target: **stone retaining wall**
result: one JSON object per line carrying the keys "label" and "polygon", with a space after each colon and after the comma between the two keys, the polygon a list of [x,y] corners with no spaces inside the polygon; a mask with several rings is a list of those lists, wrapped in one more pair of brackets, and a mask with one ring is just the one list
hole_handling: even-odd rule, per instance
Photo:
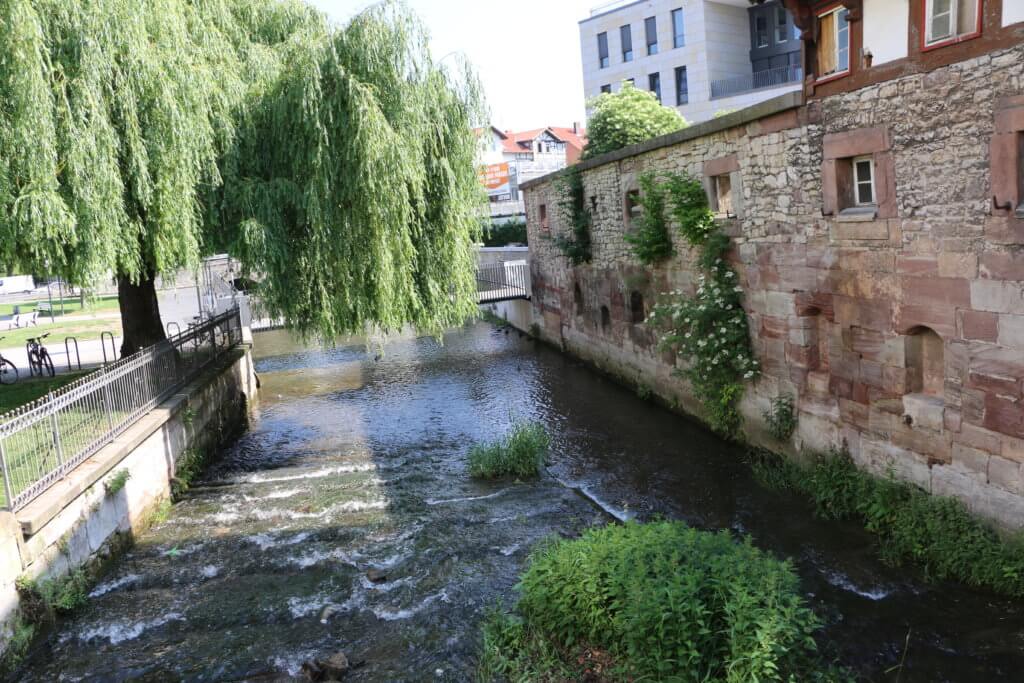
{"label": "stone retaining wall", "polygon": [[[171,483],[184,457],[220,447],[246,427],[249,406],[256,396],[256,381],[249,349],[243,348],[232,352],[196,380],[139,420],[137,423],[16,514],[0,511],[0,656],[6,650],[21,601],[15,584],[19,576],[44,580],[62,576],[79,567],[93,567],[127,544],[148,525],[154,512],[170,498]],[[131,476],[121,490],[109,494],[105,485],[125,469]]]}
{"label": "stone retaining wall", "polygon": [[[645,170],[685,171],[696,177],[731,172],[736,218],[719,221],[734,240],[733,260],[741,277],[754,348],[764,367],[763,377],[748,389],[742,407],[747,438],[780,451],[765,431],[762,413],[774,396],[795,395],[800,425],[785,450],[823,449],[845,443],[861,467],[909,480],[936,494],[957,496],[975,512],[1009,528],[1024,528],[1024,402],[1024,221],[992,202],[1021,159],[1006,160],[1005,137],[1024,134],[1024,48],[1020,45],[982,57],[822,99],[804,107],[787,97],[581,164],[587,205],[593,208],[593,261],[573,269],[550,239],[567,229],[553,175],[524,184],[531,251],[535,317],[547,339],[631,383],[641,384],[690,413],[701,414],[670,354],[657,352],[655,333],[633,320],[629,297],[638,291],[647,310],[660,293],[678,289],[692,294],[696,275],[683,240],[673,233],[678,256],[658,267],[645,267],[632,257],[622,236],[626,228],[625,197]],[[877,199],[874,215],[842,213],[849,201],[848,163],[863,154],[873,162]],[[544,203],[551,230],[544,230],[537,219]]]}

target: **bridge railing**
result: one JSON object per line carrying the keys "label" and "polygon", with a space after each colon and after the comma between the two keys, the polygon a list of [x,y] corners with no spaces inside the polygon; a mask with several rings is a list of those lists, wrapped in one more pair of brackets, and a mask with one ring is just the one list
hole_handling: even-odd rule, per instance
{"label": "bridge railing", "polygon": [[110,365],[0,417],[0,509],[16,510],[22,508],[131,426],[146,413],[194,378],[209,365],[242,341],[242,328],[237,307]]}
{"label": "bridge railing", "polygon": [[524,261],[515,261],[502,263],[479,265],[477,273],[477,287],[479,302],[484,303],[515,299],[529,299],[531,295],[529,264]]}

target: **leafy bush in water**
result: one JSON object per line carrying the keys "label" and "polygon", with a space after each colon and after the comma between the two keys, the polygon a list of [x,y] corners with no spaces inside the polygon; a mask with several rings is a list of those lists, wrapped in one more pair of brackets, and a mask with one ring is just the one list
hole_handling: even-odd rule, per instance
{"label": "leafy bush in water", "polygon": [[36,599],[49,611],[64,614],[70,613],[85,605],[88,600],[90,580],[85,571],[81,569],[77,569],[64,576],[40,581],[36,581],[20,576],[16,586],[23,596]]}
{"label": "leafy bush in water", "polygon": [[613,680],[716,681],[726,682],[834,680],[843,676],[821,669],[814,636],[821,624],[798,593],[798,579],[789,562],[780,561],[755,548],[748,539],[738,543],[728,532],[702,532],[675,521],[607,527],[588,531],[578,540],[553,542],[534,552],[519,587],[521,595],[517,610],[521,616],[492,614],[487,622],[480,671],[482,677],[508,676],[515,680],[532,680],[531,671],[543,671],[555,659],[570,667],[580,651],[608,653],[611,671],[604,672]]}
{"label": "leafy bush in water", "polygon": [[830,519],[851,519],[860,521],[870,531],[879,536],[881,559],[896,566],[909,559],[919,563],[929,577],[940,580],[955,579],[976,587],[984,587],[1003,594],[1019,597],[1024,596],[1024,539],[1017,537],[1004,540],[978,520],[956,499],[931,495],[913,485],[877,477],[859,470],[846,451],[833,450],[830,454],[817,456],[811,466],[803,466],[764,452],[758,453],[754,462],[755,474],[762,483],[775,488],[789,488],[805,494],[813,501],[820,516]]}
{"label": "leafy bush in water", "polygon": [[535,423],[517,423],[506,437],[498,441],[475,445],[469,452],[469,468],[471,476],[477,478],[494,478],[510,475],[518,477],[537,476],[551,440],[542,424]]}

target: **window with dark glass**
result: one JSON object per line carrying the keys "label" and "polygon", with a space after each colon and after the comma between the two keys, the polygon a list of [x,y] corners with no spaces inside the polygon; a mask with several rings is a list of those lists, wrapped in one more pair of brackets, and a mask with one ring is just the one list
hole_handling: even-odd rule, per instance
{"label": "window with dark glass", "polygon": [[687,73],[686,66],[675,68],[676,103],[678,105],[683,105],[688,103],[688,94]]}
{"label": "window with dark glass", "polygon": [[653,73],[648,75],[649,89],[655,96],[660,103],[662,101],[660,79],[660,73]]}
{"label": "window with dark glass", "polygon": [[961,36],[976,33],[979,29],[979,0],[926,0],[925,4],[926,36],[926,44],[929,45],[952,40]]}
{"label": "window with dark glass", "polygon": [[605,84],[600,87],[600,92],[603,93],[610,93],[612,92],[610,84]]}
{"label": "window with dark glass", "polygon": [[755,47],[760,48],[766,47],[769,45],[768,30],[768,19],[762,14],[755,17]]}
{"label": "window with dark glass", "polygon": [[645,19],[645,24],[646,46],[648,55],[656,55],[658,51],[657,24],[656,17],[649,17]]}
{"label": "window with dark glass", "polygon": [[600,68],[607,68],[610,64],[608,45],[607,33],[603,32],[597,35],[598,47],[598,52]]}
{"label": "window with dark glass", "polygon": [[684,34],[684,24],[683,11],[680,7],[679,9],[674,9],[671,14],[672,18],[673,32],[673,47],[678,48],[683,47],[685,43]]}
{"label": "window with dark glass", "polygon": [[775,43],[782,43],[787,41],[789,37],[789,30],[787,18],[787,12],[785,8],[781,6],[776,8],[776,14]]}
{"label": "window with dark glass", "polygon": [[633,52],[632,43],[631,26],[628,24],[620,27],[620,34],[623,62],[629,62],[633,60]]}

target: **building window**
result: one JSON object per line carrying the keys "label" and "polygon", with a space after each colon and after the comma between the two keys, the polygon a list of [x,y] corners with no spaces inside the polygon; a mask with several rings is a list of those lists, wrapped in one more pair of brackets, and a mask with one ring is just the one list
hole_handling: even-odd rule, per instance
{"label": "building window", "polygon": [[755,19],[755,47],[760,48],[769,47],[768,18],[763,14],[759,14]]}
{"label": "building window", "polygon": [[648,75],[649,89],[655,96],[659,103],[662,102],[660,78],[660,73],[653,73]]}
{"label": "building window", "polygon": [[550,231],[550,226],[548,220],[547,209],[545,204],[539,204],[539,215],[542,232],[543,231],[547,232]]}
{"label": "building window", "polygon": [[940,43],[952,41],[966,35],[976,34],[980,31],[979,4],[978,0],[925,0],[926,45],[930,46]]}
{"label": "building window", "polygon": [[714,208],[718,216],[722,217],[731,218],[735,216],[733,206],[732,185],[730,173],[710,177],[713,190],[715,203]]}
{"label": "building window", "polygon": [[875,205],[876,199],[874,183],[873,160],[871,156],[860,156],[852,159],[852,166],[854,186],[854,204],[858,206],[870,206]]}
{"label": "building window", "polygon": [[611,323],[610,312],[607,306],[600,306],[601,325],[602,331],[607,331],[609,328]]}
{"label": "building window", "polygon": [[645,19],[645,28],[647,55],[654,55],[658,54],[657,24],[656,17],[649,17]]}
{"label": "building window", "polygon": [[789,35],[789,29],[786,9],[782,6],[778,6],[776,9],[776,17],[775,40],[776,43],[782,43],[787,42]]}
{"label": "building window", "polygon": [[849,72],[850,34],[848,20],[848,10],[842,6],[827,13],[819,15],[819,32],[820,36],[817,48],[818,72],[818,78]]}
{"label": "building window", "polygon": [[624,84],[628,84],[633,87],[635,87],[635,79],[633,78],[629,78],[624,80]]}
{"label": "building window", "polygon": [[633,54],[631,30],[631,26],[628,24],[620,27],[620,36],[623,62],[631,62],[633,59]]}
{"label": "building window", "polygon": [[638,291],[633,291],[630,295],[630,319],[633,324],[642,324],[645,320],[645,311],[643,295]]}
{"label": "building window", "polygon": [[676,106],[688,104],[688,94],[687,71],[685,66],[675,68]]}
{"label": "building window", "polygon": [[685,43],[684,34],[684,24],[683,11],[680,7],[679,9],[674,9],[671,14],[673,29],[673,47],[678,48],[683,47]]}
{"label": "building window", "polygon": [[609,84],[605,84],[600,87],[600,92],[602,93],[609,94],[612,92],[611,85]]}
{"label": "building window", "polygon": [[631,225],[633,220],[640,216],[642,209],[639,201],[640,195],[639,190],[633,189],[627,191],[625,197],[625,215],[627,226]]}
{"label": "building window", "polygon": [[598,47],[598,52],[600,68],[607,68],[610,64],[607,33],[603,32],[597,35]]}

